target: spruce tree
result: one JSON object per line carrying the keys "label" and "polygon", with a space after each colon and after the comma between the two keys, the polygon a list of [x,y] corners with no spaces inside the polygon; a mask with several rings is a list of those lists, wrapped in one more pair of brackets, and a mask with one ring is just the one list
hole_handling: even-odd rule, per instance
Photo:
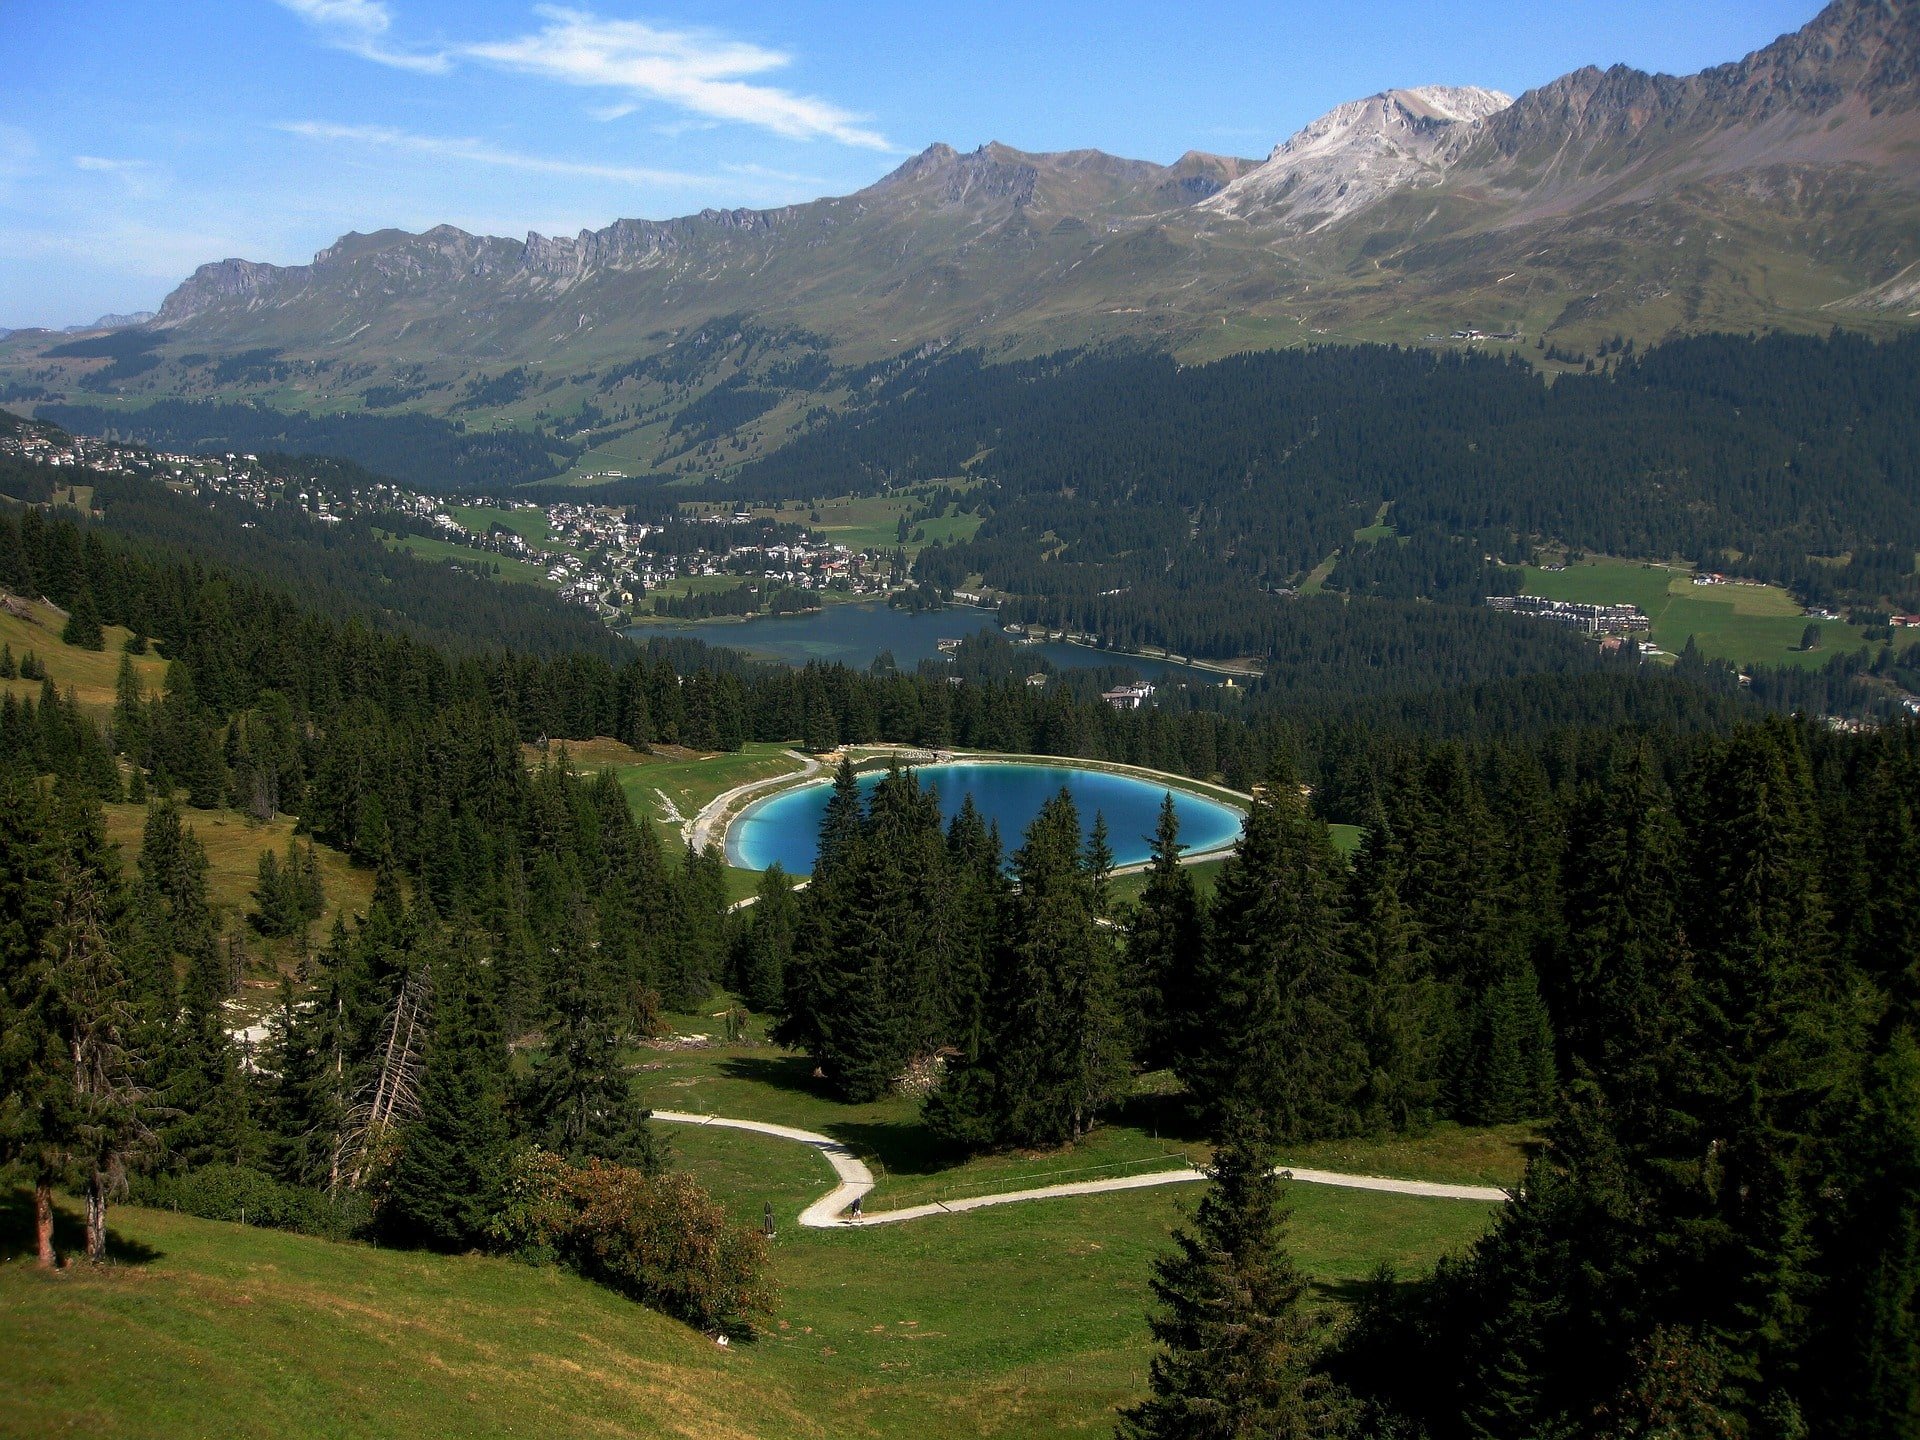
{"label": "spruce tree", "polygon": [[948,830],[946,868],[950,890],[948,909],[949,938],[945,971],[939,980],[942,996],[938,1007],[946,1039],[967,1059],[978,1057],[982,1044],[993,956],[998,945],[1008,888],[998,830],[985,824],[969,793]]}
{"label": "spruce tree", "polygon": [[927,1102],[928,1123],[948,1141],[972,1147],[1057,1144],[1081,1138],[1119,1094],[1125,1078],[1125,1038],[1118,1006],[1118,968],[1110,934],[1098,924],[1095,887],[1082,850],[1078,812],[1065,790],[1042,806],[1014,859],[1015,892],[1007,899],[1005,932],[995,957],[979,1053],[953,1066]]}
{"label": "spruce tree", "polygon": [[756,891],[756,903],[751,907],[739,985],[748,1007],[763,1014],[778,1009],[785,990],[786,972],[792,956],[799,907],[788,877],[777,863],[763,874]]}
{"label": "spruce tree", "polygon": [[1603,776],[1582,793],[1571,810],[1565,868],[1567,932],[1553,1007],[1572,1073],[1598,1086],[1630,1144],[1661,1145],[1670,1088],[1690,1062],[1677,1043],[1691,1000],[1691,966],[1681,925],[1674,877],[1681,872],[1683,838],[1645,743],[1622,746],[1609,758]]}
{"label": "spruce tree", "polygon": [[1354,1021],[1356,1040],[1365,1058],[1364,1082],[1356,1101],[1361,1126],[1366,1129],[1419,1130],[1437,1114],[1441,1098],[1441,1043],[1449,1023],[1450,994],[1432,975],[1424,940],[1401,897],[1401,860],[1385,814],[1376,814],[1357,857],[1349,887],[1346,928],[1355,998]]}
{"label": "spruce tree", "polygon": [[589,917],[577,906],[557,960],[545,1023],[546,1044],[521,1092],[520,1105],[528,1134],[538,1144],[575,1162],[593,1158],[651,1169],[657,1164],[645,1109],[638,1103],[619,1056],[619,999],[600,974],[588,938]]}
{"label": "spruce tree", "polygon": [[1857,1115],[1842,1142],[1838,1202],[1822,1220],[1825,1280],[1814,1309],[1818,1336],[1801,1368],[1810,1394],[1809,1417],[1815,1433],[1841,1440],[1912,1440],[1920,1435],[1920,1044],[1904,1029],[1894,1033],[1870,1067]]}
{"label": "spruce tree", "polygon": [[480,1243],[498,1198],[509,1141],[504,1105],[505,1050],[476,956],[456,948],[433,964],[432,1031],[420,1084],[418,1117],[405,1125],[381,1215],[381,1229],[396,1239],[437,1249],[462,1250]]}
{"label": "spruce tree", "polygon": [[1182,865],[1178,818],[1171,792],[1164,796],[1158,815],[1145,887],[1128,924],[1123,985],[1123,1004],[1135,1061],[1149,1069],[1171,1064],[1195,1018],[1191,1012],[1191,970],[1204,943],[1203,913],[1196,887],[1188,869]]}
{"label": "spruce tree", "polygon": [[1305,1309],[1307,1283],[1285,1247],[1287,1215],[1264,1136],[1274,1128],[1265,1120],[1249,1124],[1232,1117],[1209,1170],[1210,1182],[1190,1222],[1173,1232],[1174,1251],[1155,1261],[1150,1285],[1159,1305],[1149,1323],[1159,1348],[1151,1363],[1151,1398],[1123,1411],[1117,1433],[1124,1440],[1304,1440],[1343,1434],[1347,1405],[1340,1394],[1312,1369],[1318,1345],[1315,1324]]}
{"label": "spruce tree", "polygon": [[74,599],[61,639],[68,644],[84,650],[99,651],[104,650],[104,637],[99,614],[90,589],[83,584]]}
{"label": "spruce tree", "polygon": [[0,771],[0,1166],[33,1185],[39,1265],[54,1266],[52,1189],[62,1178],[61,1150],[70,1121],[72,1074],[62,1024],[60,996],[50,940],[57,914],[59,873],[47,804],[37,784]]}
{"label": "spruce tree", "polygon": [[1833,1111],[1855,1060],[1849,996],[1831,980],[1832,938],[1817,867],[1820,839],[1802,739],[1782,722],[1742,729],[1713,750],[1695,775],[1688,927],[1698,980],[1694,1013],[1697,1078],[1682,1102],[1692,1125],[1693,1152],[1713,1157],[1697,1234],[1721,1272],[1730,1311],[1722,1321],[1739,1365],[1734,1378],[1754,1396],[1783,1392],[1793,1350],[1804,1339],[1807,1305],[1817,1282],[1809,1268],[1808,1225],[1825,1202],[1817,1191],[1816,1148],[1835,1123]]}
{"label": "spruce tree", "polygon": [[1363,1061],[1350,1024],[1349,979],[1341,952],[1337,876],[1342,867],[1323,823],[1308,815],[1297,779],[1284,767],[1275,770],[1252,806],[1242,838],[1222,871],[1211,909],[1207,950],[1195,979],[1197,1023],[1176,1066],[1207,1124],[1218,1124],[1231,1112],[1258,1114],[1274,1128],[1273,1140],[1307,1139],[1353,1130]]}
{"label": "spruce tree", "polygon": [[70,1175],[82,1188],[86,1203],[88,1256],[97,1263],[106,1260],[106,1216],[109,1201],[125,1189],[129,1169],[153,1153],[157,1139],[147,1123],[148,1096],[139,1083],[140,1060],[134,1049],[140,1023],[119,950],[128,917],[117,854],[106,838],[104,817],[91,794],[72,789],[62,794],[60,806],[60,899],[50,944],[72,1090],[65,1145]]}

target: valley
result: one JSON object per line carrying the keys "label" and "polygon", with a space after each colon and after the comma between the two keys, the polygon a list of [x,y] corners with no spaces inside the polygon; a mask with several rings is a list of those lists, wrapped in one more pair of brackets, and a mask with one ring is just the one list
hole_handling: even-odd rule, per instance
{"label": "valley", "polygon": [[0,5],[0,320],[0,406],[0,1436],[671,1436],[686,1440],[1920,1440],[1920,39],[1920,0],[1563,7],[1520,21],[1496,5],[881,8],[310,0],[172,7]]}

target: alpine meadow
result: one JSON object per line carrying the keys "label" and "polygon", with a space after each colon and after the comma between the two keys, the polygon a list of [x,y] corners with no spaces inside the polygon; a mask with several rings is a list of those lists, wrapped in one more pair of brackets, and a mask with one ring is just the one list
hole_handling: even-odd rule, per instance
{"label": "alpine meadow", "polygon": [[1697,6],[1194,5],[696,7],[677,0],[219,0],[181,10],[28,0],[0,14],[0,1437],[727,1437],[731,1440],[1920,1440],[1920,0],[1706,0]]}

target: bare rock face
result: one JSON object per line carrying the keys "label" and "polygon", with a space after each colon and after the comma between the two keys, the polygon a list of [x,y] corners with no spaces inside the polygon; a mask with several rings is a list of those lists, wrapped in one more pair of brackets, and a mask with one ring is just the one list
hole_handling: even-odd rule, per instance
{"label": "bare rock face", "polygon": [[1388,91],[1338,106],[1277,146],[1266,161],[1201,204],[1202,209],[1222,215],[1233,215],[1295,233],[1309,233],[1328,227],[1395,191],[1436,182],[1444,173],[1461,131],[1510,106],[1510,96],[1482,87],[1430,86]]}

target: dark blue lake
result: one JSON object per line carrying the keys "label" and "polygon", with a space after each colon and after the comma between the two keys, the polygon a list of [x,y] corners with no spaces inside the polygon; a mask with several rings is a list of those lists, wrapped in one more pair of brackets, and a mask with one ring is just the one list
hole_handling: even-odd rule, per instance
{"label": "dark blue lake", "polygon": [[[1010,855],[1044,802],[1066,787],[1079,809],[1083,828],[1090,828],[1096,813],[1105,816],[1116,865],[1137,863],[1150,858],[1152,837],[1163,796],[1172,793],[1183,847],[1192,853],[1224,848],[1238,838],[1244,817],[1230,805],[1136,777],[1064,766],[1038,764],[957,762],[915,768],[920,783],[937,794],[944,819],[952,820],[968,793],[985,818],[998,824],[1004,846]],[[729,827],[725,848],[729,865],[761,871],[778,862],[790,875],[810,873],[817,851],[818,831],[832,788],[824,781],[787,791],[753,804]],[[870,791],[883,777],[877,770],[860,776],[862,791]]]}
{"label": "dark blue lake", "polygon": [[[984,629],[996,632],[1000,629],[995,611],[965,605],[914,614],[879,602],[833,604],[805,615],[760,617],[736,623],[649,620],[624,632],[639,639],[662,634],[682,634],[715,645],[741,650],[755,657],[801,667],[815,660],[864,669],[883,651],[890,651],[899,667],[906,671],[940,655],[938,640],[971,637]],[[1219,676],[1165,661],[1114,653],[1053,641],[1033,647],[1059,669],[1126,666],[1148,680],[1174,672],[1213,684]]]}

